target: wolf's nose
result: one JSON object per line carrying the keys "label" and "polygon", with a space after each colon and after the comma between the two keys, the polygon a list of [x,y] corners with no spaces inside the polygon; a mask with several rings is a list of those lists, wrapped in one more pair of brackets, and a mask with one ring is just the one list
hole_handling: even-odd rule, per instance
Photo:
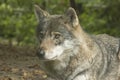
{"label": "wolf's nose", "polygon": [[45,54],[44,48],[43,50],[42,48],[37,51],[37,55],[41,58],[43,58]]}

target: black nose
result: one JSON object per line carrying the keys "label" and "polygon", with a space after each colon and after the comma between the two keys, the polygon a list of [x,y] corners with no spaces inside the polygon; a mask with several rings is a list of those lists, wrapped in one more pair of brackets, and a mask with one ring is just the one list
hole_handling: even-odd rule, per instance
{"label": "black nose", "polygon": [[38,54],[39,58],[43,58],[45,54],[44,48],[43,50],[42,48],[37,51],[37,56]]}

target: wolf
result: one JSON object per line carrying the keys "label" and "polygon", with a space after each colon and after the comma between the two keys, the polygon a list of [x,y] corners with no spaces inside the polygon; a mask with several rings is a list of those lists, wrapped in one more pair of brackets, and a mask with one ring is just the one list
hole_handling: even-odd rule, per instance
{"label": "wolf", "polygon": [[92,35],[89,34],[84,31],[81,26],[79,22],[78,17],[74,9],[70,7],[64,14],[52,15],[47,12],[48,11],[43,10],[37,5],[34,6],[34,10],[38,23],[38,25],[36,29],[36,33],[38,44],[37,52],[37,56],[39,57],[41,65],[41,67],[47,74],[51,79],[47,79],[50,80],[98,80],[120,80],[120,39],[118,38],[113,37],[106,34]]}

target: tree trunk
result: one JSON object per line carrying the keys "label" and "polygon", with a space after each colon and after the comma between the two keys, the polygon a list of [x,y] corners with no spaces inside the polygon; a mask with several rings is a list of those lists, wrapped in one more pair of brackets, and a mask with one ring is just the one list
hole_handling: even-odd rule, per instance
{"label": "tree trunk", "polygon": [[76,10],[76,5],[75,0],[69,0],[70,2],[70,6]]}

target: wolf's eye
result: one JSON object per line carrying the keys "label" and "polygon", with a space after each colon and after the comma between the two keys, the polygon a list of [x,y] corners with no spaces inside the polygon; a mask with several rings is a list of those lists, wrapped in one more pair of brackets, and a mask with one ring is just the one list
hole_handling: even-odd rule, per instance
{"label": "wolf's eye", "polygon": [[40,32],[39,35],[40,38],[43,38],[44,37],[44,33],[42,32]]}
{"label": "wolf's eye", "polygon": [[62,42],[62,38],[61,34],[55,34],[54,37],[55,43],[56,45],[60,45]]}
{"label": "wolf's eye", "polygon": [[51,34],[53,39],[59,39],[61,36],[62,35],[58,32],[52,32]]}
{"label": "wolf's eye", "polygon": [[51,35],[52,33],[52,37],[55,43],[55,45],[58,45],[62,43],[62,38],[63,40],[61,33],[57,32],[52,32]]}
{"label": "wolf's eye", "polygon": [[55,34],[54,37],[55,39],[59,39],[61,35],[59,34]]}

